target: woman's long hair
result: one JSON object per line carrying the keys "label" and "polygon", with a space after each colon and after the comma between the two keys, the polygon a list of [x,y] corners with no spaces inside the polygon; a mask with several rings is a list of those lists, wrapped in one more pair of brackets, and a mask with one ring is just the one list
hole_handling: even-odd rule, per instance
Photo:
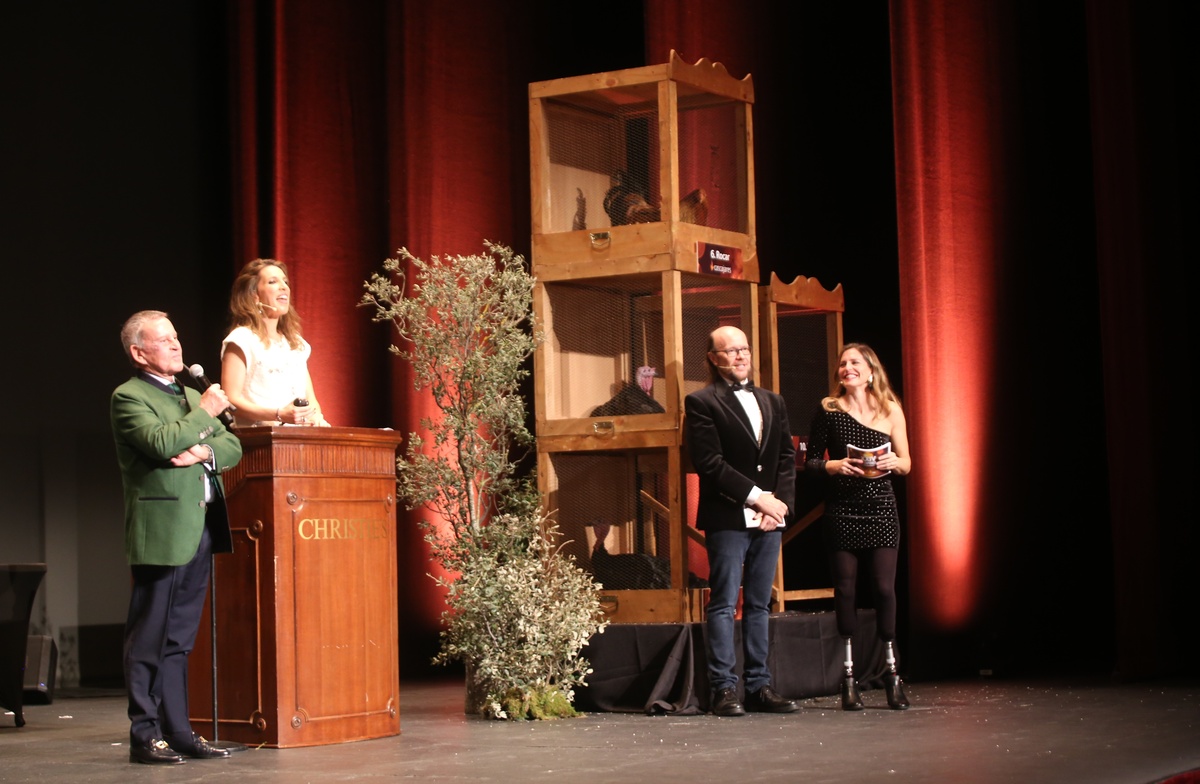
{"label": "woman's long hair", "polygon": [[[259,302],[257,290],[260,272],[267,266],[276,266],[283,272],[284,278],[288,277],[286,265],[282,262],[271,259],[255,259],[244,266],[234,281],[230,298],[230,307],[231,329],[241,326],[248,327],[266,343],[268,338],[264,322],[262,307]],[[300,349],[302,333],[300,317],[294,305],[289,303],[289,311],[278,320],[277,330],[288,342],[292,349]]]}

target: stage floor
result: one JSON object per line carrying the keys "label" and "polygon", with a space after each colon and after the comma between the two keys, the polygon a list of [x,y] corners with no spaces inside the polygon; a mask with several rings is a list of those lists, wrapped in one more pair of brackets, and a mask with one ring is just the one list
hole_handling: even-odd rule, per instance
{"label": "stage floor", "polygon": [[125,700],[119,691],[60,690],[52,704],[25,706],[26,727],[15,728],[12,715],[0,715],[0,782],[71,781],[120,784],[142,781],[193,782],[212,775],[232,775],[245,782],[371,781],[401,779],[450,782],[738,782],[914,782],[1150,784],[1200,767],[1200,681],[1143,683],[983,680],[908,684],[914,707],[905,713],[888,710],[881,690],[866,691],[867,711],[843,713],[835,697],[805,698],[796,714],[719,718],[711,716],[650,716],[634,713],[593,713],[582,718],[547,722],[494,722],[463,716],[463,690],[459,682],[401,683],[401,736],[324,747],[246,750],[220,761],[193,761],[165,770],[127,763]]}

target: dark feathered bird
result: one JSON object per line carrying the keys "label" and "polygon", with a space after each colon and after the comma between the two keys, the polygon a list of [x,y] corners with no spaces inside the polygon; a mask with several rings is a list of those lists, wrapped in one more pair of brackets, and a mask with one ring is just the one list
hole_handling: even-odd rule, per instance
{"label": "dark feathered bird", "polygon": [[670,589],[670,565],[667,559],[639,553],[626,553],[612,554],[607,551],[605,540],[611,528],[610,524],[598,521],[591,523],[597,538],[591,556],[592,574],[605,589],[612,590],[645,589]]}
{"label": "dark feathered bird", "polygon": [[[656,222],[660,220],[660,210],[646,201],[645,196],[625,183],[625,174],[619,171],[612,179],[614,183],[606,193],[603,204],[612,226]],[[683,222],[707,226],[708,205],[706,193],[702,188],[696,188],[680,200],[680,217]]]}

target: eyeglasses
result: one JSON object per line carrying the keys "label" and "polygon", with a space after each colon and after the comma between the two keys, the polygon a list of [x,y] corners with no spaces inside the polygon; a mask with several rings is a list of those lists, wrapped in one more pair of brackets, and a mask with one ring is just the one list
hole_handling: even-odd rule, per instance
{"label": "eyeglasses", "polygon": [[748,347],[735,347],[737,348],[719,349],[715,349],[714,353],[724,354],[728,356],[738,356],[742,355],[749,356],[751,355],[751,349]]}

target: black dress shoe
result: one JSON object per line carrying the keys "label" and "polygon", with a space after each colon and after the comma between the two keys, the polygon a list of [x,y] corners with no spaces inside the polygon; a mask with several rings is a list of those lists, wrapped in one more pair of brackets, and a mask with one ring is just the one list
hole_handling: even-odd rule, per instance
{"label": "black dress shoe", "polygon": [[848,711],[856,711],[863,710],[865,707],[853,675],[843,677],[841,688],[842,709]]}
{"label": "black dress shoe", "polygon": [[155,739],[147,743],[142,743],[131,740],[129,762],[151,764],[181,764],[185,762],[184,758],[173,750],[162,739]]}
{"label": "black dress shoe", "polygon": [[736,690],[732,688],[725,688],[717,691],[714,696],[712,706],[712,714],[719,716],[741,716],[745,714],[745,709],[738,699]]}
{"label": "black dress shoe", "polygon": [[903,682],[897,673],[893,672],[885,672],[883,678],[889,706],[893,709],[898,710],[905,710],[909,708],[910,704],[905,692]]}
{"label": "black dress shoe", "polygon": [[769,686],[765,686],[757,691],[748,694],[745,703],[745,709],[749,711],[776,713],[788,713],[796,711],[798,707],[794,701],[783,697],[776,692]]}
{"label": "black dress shoe", "polygon": [[170,748],[183,755],[197,759],[218,759],[230,757],[230,751],[226,749],[215,747],[200,735],[193,733],[190,739],[174,740],[170,741]]}

